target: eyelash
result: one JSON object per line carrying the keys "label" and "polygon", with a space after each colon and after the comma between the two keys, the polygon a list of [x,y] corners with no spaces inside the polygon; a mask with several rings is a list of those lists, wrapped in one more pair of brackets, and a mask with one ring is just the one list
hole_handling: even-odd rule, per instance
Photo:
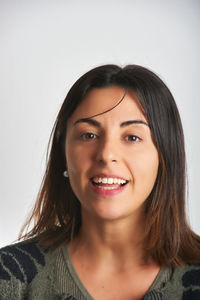
{"label": "eyelash", "polygon": [[93,138],[89,138],[88,139],[89,135],[96,136],[97,138],[97,135],[91,132],[89,132],[81,134],[81,139],[85,141],[90,140],[94,139]]}
{"label": "eyelash", "polygon": [[[93,140],[99,137],[95,134],[91,132],[87,132],[82,134],[81,133],[81,138],[84,142],[85,141]],[[125,138],[126,141],[131,142],[137,142],[141,141],[141,138],[135,135],[127,135]],[[92,136],[94,137],[91,137]]]}
{"label": "eyelash", "polygon": [[[125,140],[132,142],[137,142],[141,141],[141,138],[137,137],[139,136],[133,135],[129,135],[125,137],[127,138],[129,138]],[[130,137],[133,138],[134,138],[134,140],[130,139],[132,140],[129,139]]]}

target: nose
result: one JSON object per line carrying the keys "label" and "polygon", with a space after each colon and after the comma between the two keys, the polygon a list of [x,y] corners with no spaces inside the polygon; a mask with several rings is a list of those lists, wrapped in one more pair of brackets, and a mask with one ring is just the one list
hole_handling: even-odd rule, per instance
{"label": "nose", "polygon": [[106,164],[112,162],[116,162],[119,160],[118,155],[119,151],[118,147],[116,143],[113,139],[105,138],[107,139],[105,139],[99,143],[98,148],[96,154],[96,159],[98,162]]}

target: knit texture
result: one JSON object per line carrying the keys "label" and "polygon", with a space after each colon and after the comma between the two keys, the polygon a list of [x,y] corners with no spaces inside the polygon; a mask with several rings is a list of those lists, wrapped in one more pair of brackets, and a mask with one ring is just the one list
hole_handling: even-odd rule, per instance
{"label": "knit texture", "polygon": [[[91,296],[83,285],[74,269],[67,250],[65,246],[53,252],[51,250],[40,248],[34,240],[28,240],[0,249],[0,300],[25,300],[29,299],[34,300],[92,300]],[[148,292],[143,299],[148,300],[199,300],[200,298],[200,264],[188,265],[184,267],[179,267],[172,270],[171,268],[165,268],[160,271],[155,281]]]}

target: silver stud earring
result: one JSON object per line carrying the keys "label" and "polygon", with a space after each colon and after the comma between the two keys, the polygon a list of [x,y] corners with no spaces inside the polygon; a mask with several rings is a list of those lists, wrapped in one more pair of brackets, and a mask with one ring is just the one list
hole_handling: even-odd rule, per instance
{"label": "silver stud earring", "polygon": [[63,173],[63,176],[67,178],[69,177],[67,170],[66,169]]}

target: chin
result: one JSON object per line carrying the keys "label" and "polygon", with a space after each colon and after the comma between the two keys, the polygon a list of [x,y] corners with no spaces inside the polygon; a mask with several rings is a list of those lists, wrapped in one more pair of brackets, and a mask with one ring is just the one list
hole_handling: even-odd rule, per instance
{"label": "chin", "polygon": [[113,204],[108,205],[108,203],[105,204],[107,205],[103,204],[99,205],[90,209],[90,214],[94,215],[95,219],[97,218],[100,222],[100,220],[105,221],[115,221],[124,219],[132,217],[132,216],[134,213],[134,211],[131,211],[128,209],[123,208],[118,204],[113,205]]}

